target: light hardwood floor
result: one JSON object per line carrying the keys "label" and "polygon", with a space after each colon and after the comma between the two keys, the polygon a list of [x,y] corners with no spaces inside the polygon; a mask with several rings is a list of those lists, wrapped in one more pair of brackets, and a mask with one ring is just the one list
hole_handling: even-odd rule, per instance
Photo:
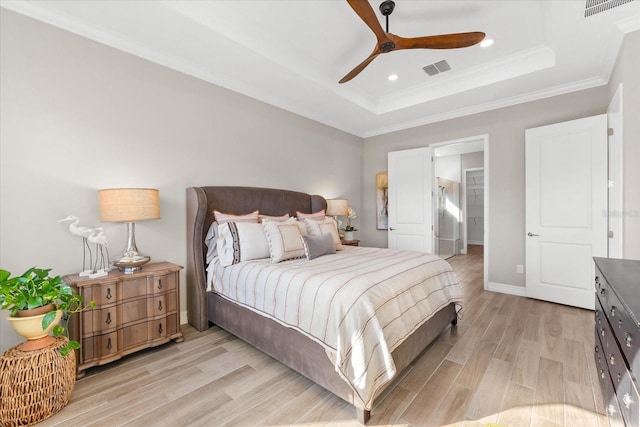
{"label": "light hardwood floor", "polygon": [[[470,246],[469,254],[449,259],[464,286],[466,302],[458,326],[448,328],[398,381],[394,389],[377,402],[368,425],[376,426],[481,426],[496,422],[505,427],[546,426],[604,427],[609,424],[604,416],[592,353],[594,337],[593,312],[525,298],[484,291],[482,285],[482,246]],[[107,366],[90,369],[85,377],[77,382],[69,405],[39,426],[304,426],[358,426],[353,408],[310,381],[217,327],[201,333],[183,324],[185,341],[143,351]]]}

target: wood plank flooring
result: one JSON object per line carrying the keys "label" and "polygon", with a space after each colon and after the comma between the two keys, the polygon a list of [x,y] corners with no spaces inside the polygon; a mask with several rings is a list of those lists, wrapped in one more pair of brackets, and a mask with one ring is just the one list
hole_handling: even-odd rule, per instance
{"label": "wood plank flooring", "polygon": [[[449,259],[464,286],[465,302],[459,326],[448,328],[398,380],[395,387],[377,401],[368,424],[372,426],[483,426],[493,422],[505,427],[550,426],[606,427],[609,423],[603,414],[593,357],[593,312],[520,297],[483,291],[482,282],[482,246],[470,246],[469,254]],[[217,327],[202,333],[184,324],[185,341],[146,350],[109,365],[88,370],[86,377],[77,381],[70,403],[61,411],[38,426],[303,426],[358,426],[353,407],[279,363]]]}

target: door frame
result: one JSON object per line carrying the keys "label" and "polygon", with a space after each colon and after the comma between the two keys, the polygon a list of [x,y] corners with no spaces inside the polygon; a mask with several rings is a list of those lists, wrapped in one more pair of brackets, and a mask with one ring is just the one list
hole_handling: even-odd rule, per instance
{"label": "door frame", "polygon": [[[461,254],[466,254],[468,249],[468,234],[467,230],[468,216],[466,200],[466,191],[463,198],[461,196],[461,207],[463,212],[464,218],[465,229],[462,241],[463,246],[461,249]],[[483,180],[486,173],[484,167],[478,167],[474,168],[468,168],[462,170],[462,187],[466,190],[467,172],[479,171],[482,170],[483,172]],[[485,239],[483,237],[483,245]],[[484,226],[484,220],[483,223]]]}
{"label": "door frame", "polygon": [[[457,144],[469,144],[471,143],[482,144],[483,150],[483,167],[485,171],[484,178],[484,224],[483,267],[483,288],[488,291],[489,281],[489,267],[490,263],[489,256],[489,210],[490,177],[489,150],[489,133],[457,139],[439,142],[431,144],[432,154],[435,155],[435,149],[447,147],[448,152],[450,147],[453,150]],[[433,195],[437,189],[435,181],[435,166],[432,171]],[[434,233],[432,231],[432,238],[435,239]],[[432,206],[435,210],[434,204],[432,199]],[[465,210],[465,222],[466,220],[466,208]],[[461,154],[466,151],[460,151]],[[449,154],[455,154],[453,151]]]}

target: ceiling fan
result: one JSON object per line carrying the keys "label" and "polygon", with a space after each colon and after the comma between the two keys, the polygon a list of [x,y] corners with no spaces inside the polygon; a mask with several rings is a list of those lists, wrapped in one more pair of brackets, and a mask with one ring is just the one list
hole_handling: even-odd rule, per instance
{"label": "ceiling fan", "polygon": [[391,0],[384,0],[379,7],[382,15],[386,17],[386,31],[384,31],[373,9],[368,0],[346,0],[356,13],[373,32],[377,39],[376,46],[371,54],[362,62],[341,79],[338,83],[344,83],[354,78],[370,63],[379,55],[396,50],[407,49],[450,49],[468,47],[476,44],[484,39],[486,33],[480,32],[459,33],[407,38],[399,37],[389,32],[389,16],[394,10],[395,2]]}

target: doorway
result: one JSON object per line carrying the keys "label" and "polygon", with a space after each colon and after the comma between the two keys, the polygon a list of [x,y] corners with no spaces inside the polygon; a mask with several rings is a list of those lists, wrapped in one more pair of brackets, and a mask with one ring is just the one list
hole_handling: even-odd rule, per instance
{"label": "doorway", "polygon": [[[489,135],[481,135],[442,142],[430,145],[434,153],[433,182],[437,183],[439,178],[447,179],[458,183],[459,204],[449,203],[449,211],[445,208],[446,213],[451,214],[450,210],[456,211],[453,206],[457,207],[458,222],[457,237],[453,237],[456,241],[453,250],[448,246],[449,242],[445,239],[449,234],[438,234],[439,239],[436,235],[436,225],[434,221],[434,246],[438,245],[440,256],[453,259],[457,255],[469,253],[468,238],[472,234],[472,244],[476,252],[481,251],[483,262],[483,286],[487,290],[488,282],[489,260],[489,175]],[[468,214],[470,209],[468,197],[470,191],[465,188],[469,170],[477,174],[475,181],[478,185],[475,192],[471,198],[474,203],[470,219]],[[434,185],[434,217],[442,213],[437,206],[438,196],[438,186]],[[481,180],[482,191],[478,191]],[[471,221],[473,226],[469,227]]]}

